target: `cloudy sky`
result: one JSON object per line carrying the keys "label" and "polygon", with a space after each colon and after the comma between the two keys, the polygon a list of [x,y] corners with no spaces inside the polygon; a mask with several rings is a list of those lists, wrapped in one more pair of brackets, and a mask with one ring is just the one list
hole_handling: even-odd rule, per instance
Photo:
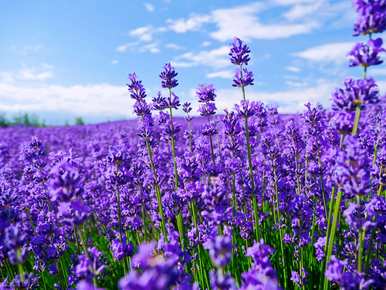
{"label": "cloudy sky", "polygon": [[[160,86],[158,75],[163,64],[170,61],[178,68],[180,86],[175,90],[183,101],[189,100],[195,103],[194,90],[199,83],[213,83],[218,89],[217,105],[219,109],[229,108],[241,98],[239,92],[230,86],[234,67],[228,63],[227,55],[232,38],[237,36],[247,41],[253,50],[251,68],[255,74],[255,86],[247,91],[249,98],[278,106],[281,112],[301,112],[306,101],[328,105],[331,90],[340,85],[346,76],[359,76],[359,69],[348,69],[345,55],[357,39],[351,36],[352,25],[355,16],[349,0],[271,0],[249,1],[234,0],[220,1],[194,1],[160,0],[156,1],[94,0],[70,1],[48,0],[0,1],[0,112],[10,115],[20,112],[32,112],[44,118],[48,123],[55,124],[71,121],[75,116],[83,116],[86,121],[95,122],[134,117],[126,87],[128,73],[136,71],[147,87],[149,96],[155,95]],[[383,85],[386,79],[386,69],[382,66],[369,72]]]}

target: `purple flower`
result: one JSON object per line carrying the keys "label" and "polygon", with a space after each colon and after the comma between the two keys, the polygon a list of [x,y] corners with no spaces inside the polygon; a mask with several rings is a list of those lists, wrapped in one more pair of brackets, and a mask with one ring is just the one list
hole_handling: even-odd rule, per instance
{"label": "purple flower", "polygon": [[360,105],[369,104],[376,104],[379,100],[379,89],[373,78],[366,79],[362,79],[354,80],[350,78],[344,82],[344,88],[340,88],[335,91],[332,95],[332,109],[336,111],[344,110],[349,111],[355,111],[356,106]]}
{"label": "purple flower", "polygon": [[245,87],[251,85],[253,85],[254,78],[253,77],[253,72],[251,71],[249,71],[245,68],[241,69],[243,70],[238,69],[236,72],[234,77],[232,86],[235,87]]}
{"label": "purple flower", "polygon": [[243,65],[241,64],[247,65],[250,60],[250,55],[249,57],[250,50],[248,46],[241,40],[239,38],[235,37],[233,40],[232,46],[229,54],[231,63],[235,64],[236,65]]}
{"label": "purple flower", "polygon": [[217,266],[222,268],[226,266],[230,261],[232,254],[232,242],[230,237],[228,236],[217,236],[213,239],[208,240],[205,244],[205,248],[209,250],[209,253],[212,260]]}
{"label": "purple flower", "polygon": [[145,89],[142,84],[142,81],[137,79],[137,77],[135,73],[131,73],[133,74],[129,74],[129,79],[130,83],[128,84],[127,84],[129,92],[131,97],[138,102],[139,102],[143,101],[146,97],[146,93]]}
{"label": "purple flower", "polygon": [[357,12],[357,18],[354,25],[354,35],[357,36],[361,34],[367,35],[365,34],[379,33],[383,32],[386,28],[386,4],[384,0],[353,0],[354,6]]}
{"label": "purple flower", "polygon": [[122,237],[122,243],[119,238],[113,240],[111,244],[111,249],[113,256],[115,260],[119,261],[126,257],[131,256],[133,252],[133,247],[131,243],[126,241],[126,236]]}
{"label": "purple flower", "polygon": [[376,40],[371,39],[366,43],[357,43],[349,53],[348,55],[349,59],[349,63],[350,67],[361,66],[366,68],[370,66],[378,65],[384,62],[380,58],[380,54],[386,51],[382,46],[383,42],[381,38],[374,39]]}
{"label": "purple flower", "polygon": [[144,101],[139,101],[135,102],[134,107],[134,111],[137,116],[142,116],[149,115],[151,113],[151,109],[149,105],[143,100]]}
{"label": "purple flower", "polygon": [[327,266],[325,274],[328,280],[333,281],[335,282],[340,281],[343,275],[344,267],[346,266],[346,262],[342,261],[338,259],[333,255],[332,255],[330,260]]}
{"label": "purple flower", "polygon": [[215,115],[216,111],[216,108],[215,103],[211,103],[205,103],[200,105],[198,111],[199,111],[201,116],[208,116]]}
{"label": "purple flower", "polygon": [[211,84],[207,85],[201,84],[203,85],[199,85],[196,91],[196,94],[200,103],[203,103],[214,102],[216,97],[215,89],[213,85]]}
{"label": "purple flower", "polygon": [[102,254],[97,248],[93,247],[87,249],[87,254],[80,254],[78,263],[75,268],[75,272],[77,277],[82,279],[82,278],[87,280],[90,281],[95,277],[99,275],[104,271],[105,267],[102,260]]}
{"label": "purple flower", "polygon": [[76,286],[76,290],[102,290],[105,288],[99,288],[95,286],[91,283],[85,280],[83,280],[79,282]]}
{"label": "purple flower", "polygon": [[163,70],[160,74],[161,82],[162,87],[170,89],[175,87],[178,85],[178,81],[175,79],[178,74],[175,70],[173,66],[169,63],[168,63],[164,65]]}
{"label": "purple flower", "polygon": [[185,102],[182,107],[183,111],[187,114],[189,114],[192,110],[191,103],[189,102]]}
{"label": "purple flower", "polygon": [[316,243],[314,244],[316,257],[318,261],[322,261],[325,255],[324,250],[325,245],[326,241],[326,237],[319,237]]}
{"label": "purple flower", "polygon": [[168,104],[166,98],[162,96],[161,92],[158,92],[157,96],[152,99],[152,107],[153,109],[161,111],[167,108],[168,106]]}

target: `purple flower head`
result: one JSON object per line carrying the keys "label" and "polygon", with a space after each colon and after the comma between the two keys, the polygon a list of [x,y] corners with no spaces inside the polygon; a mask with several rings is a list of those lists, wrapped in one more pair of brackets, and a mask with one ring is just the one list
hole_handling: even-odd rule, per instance
{"label": "purple flower head", "polygon": [[355,117],[355,113],[350,111],[349,112],[345,111],[338,111],[337,113],[336,111],[334,115],[331,119],[331,124],[333,128],[334,128],[338,131],[343,134],[348,134],[352,132]]}
{"label": "purple flower head", "polygon": [[200,115],[203,116],[208,116],[215,115],[216,111],[217,107],[216,109],[215,103],[209,102],[207,103],[201,104],[199,107],[198,112],[200,112]]}
{"label": "purple flower head", "polygon": [[336,282],[341,280],[341,279],[343,275],[344,267],[346,266],[346,262],[342,261],[338,259],[333,255],[332,255],[327,267],[325,274],[328,280]]}
{"label": "purple flower head", "polygon": [[79,165],[74,161],[70,159],[66,159],[56,164],[51,170],[49,176],[49,190],[52,201],[67,202],[78,196],[82,193],[83,189],[82,179],[79,170]]}
{"label": "purple flower head", "polygon": [[178,85],[178,81],[175,79],[178,74],[175,70],[173,66],[169,63],[168,63],[164,65],[163,69],[160,74],[161,82],[162,87],[170,89],[175,87]]}
{"label": "purple flower head", "polygon": [[140,245],[137,254],[133,257],[132,262],[133,266],[135,267],[142,268],[147,267],[147,266],[150,262],[150,261],[154,256],[154,252],[156,244],[154,241],[149,243],[144,243]]}
{"label": "purple flower head", "polygon": [[210,274],[210,278],[211,288],[214,290],[226,290],[224,289],[231,290],[236,290],[237,288],[235,283],[232,277],[228,274],[224,274],[220,271],[214,272],[216,271],[211,271]]}
{"label": "purple flower head", "polygon": [[131,256],[133,253],[133,247],[131,243],[129,241],[128,243],[125,235],[123,238],[122,236],[122,243],[119,238],[113,240],[111,244],[111,249],[113,256],[115,260],[119,261],[126,257]]}
{"label": "purple flower head", "polygon": [[344,110],[349,111],[355,111],[356,106],[360,105],[369,104],[376,104],[379,100],[379,89],[373,78],[365,79],[360,79],[356,80],[349,78],[344,83],[344,88],[340,88],[335,91],[332,95],[332,109],[336,111]]}
{"label": "purple flower head", "polygon": [[158,92],[157,96],[152,99],[152,108],[156,110],[161,111],[167,108],[168,106],[168,104],[166,98],[162,96],[161,92]]}
{"label": "purple flower head", "polygon": [[213,239],[208,240],[205,244],[205,248],[209,250],[209,253],[212,260],[217,266],[222,268],[226,266],[230,261],[232,254],[232,242],[230,237],[228,236],[217,236]]}
{"label": "purple flower head", "polygon": [[367,35],[368,34],[379,33],[383,32],[386,28],[386,4],[384,0],[353,0],[354,6],[357,12],[357,18],[354,25],[354,35],[357,36],[361,34]]}
{"label": "purple flower head", "polygon": [[138,102],[139,102],[143,101],[146,97],[146,93],[145,89],[142,84],[142,81],[137,79],[137,77],[135,73],[131,73],[133,74],[129,74],[129,80],[128,89],[132,98]]}
{"label": "purple flower head", "polygon": [[235,87],[245,87],[251,85],[253,85],[254,78],[253,77],[253,72],[251,71],[249,71],[245,68],[241,69],[243,70],[238,69],[236,72],[234,77],[232,86]]}
{"label": "purple flower head", "polygon": [[178,96],[176,94],[172,93],[170,97],[167,100],[167,108],[178,109],[178,108],[180,105],[180,100]]}
{"label": "purple flower head", "polygon": [[248,46],[243,41],[236,37],[233,40],[232,46],[229,54],[231,63],[235,64],[236,65],[247,65],[250,60],[250,55],[249,57],[250,50]]}
{"label": "purple flower head", "polygon": [[385,50],[382,46],[383,42],[381,38],[374,39],[376,40],[371,39],[366,43],[357,43],[349,53],[348,55],[350,67],[361,66],[366,68],[370,66],[378,65],[384,62],[380,58],[380,54],[385,52]]}
{"label": "purple flower head", "polygon": [[150,115],[151,111],[151,107],[147,104],[145,100],[141,100],[143,101],[136,101],[134,105],[134,111],[137,116],[143,116]]}
{"label": "purple flower head", "polygon": [[316,243],[314,244],[316,257],[318,261],[322,261],[325,255],[324,250],[325,245],[326,241],[326,237],[319,237]]}
{"label": "purple flower head", "polygon": [[196,94],[200,103],[203,103],[214,102],[216,97],[215,89],[213,85],[211,84],[207,85],[201,84],[203,85],[199,85],[196,91]]}
{"label": "purple flower head", "polygon": [[269,256],[273,254],[273,249],[269,246],[265,244],[263,240],[258,241],[260,242],[256,242],[253,246],[248,248],[247,251],[246,255],[252,257],[256,264],[261,264],[265,265],[265,264],[269,263]]}
{"label": "purple flower head", "polygon": [[76,286],[76,290],[103,290],[103,288],[99,288],[95,286],[91,283],[85,280],[83,280],[79,282]]}
{"label": "purple flower head", "polygon": [[223,122],[225,130],[224,132],[226,135],[235,136],[241,132],[241,126],[240,126],[238,118],[235,112],[228,112],[226,109],[225,111],[225,115],[223,118]]}
{"label": "purple flower head", "polygon": [[82,253],[79,257],[79,259],[78,263],[75,268],[75,272],[77,277],[81,279],[85,279],[89,281],[101,274],[104,271],[105,267],[102,260],[102,254],[97,248],[93,247],[87,249],[87,255]]}
{"label": "purple flower head", "polygon": [[185,102],[182,106],[183,111],[187,114],[189,114],[192,110],[191,103],[189,102]]}
{"label": "purple flower head", "polygon": [[41,141],[37,138],[35,137],[30,140],[32,141],[25,144],[24,145],[22,149],[23,151],[23,159],[28,162],[35,166],[40,167],[44,166],[45,162],[44,157],[48,155],[47,154],[45,147]]}
{"label": "purple flower head", "polygon": [[256,114],[256,103],[252,101],[246,100],[242,100],[240,105],[238,104],[235,105],[235,109],[238,115],[242,117],[246,117],[244,116],[250,117]]}
{"label": "purple flower head", "polygon": [[344,150],[340,151],[336,157],[336,163],[334,168],[334,172],[332,177],[334,181],[345,194],[349,198],[354,196],[367,194],[370,187],[369,161],[367,153],[361,146],[356,138],[350,136],[346,138]]}

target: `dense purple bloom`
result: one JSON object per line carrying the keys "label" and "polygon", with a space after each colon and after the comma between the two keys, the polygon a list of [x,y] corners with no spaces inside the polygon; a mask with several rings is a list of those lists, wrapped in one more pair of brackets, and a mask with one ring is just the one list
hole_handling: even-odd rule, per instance
{"label": "dense purple bloom", "polygon": [[118,261],[123,259],[124,258],[132,255],[133,251],[133,247],[131,243],[129,242],[127,242],[125,235],[122,239],[122,243],[118,238],[113,240],[111,244],[111,249],[114,259],[118,260]]}
{"label": "dense purple bloom", "polygon": [[254,78],[253,77],[253,72],[248,70],[245,68],[244,67],[241,71],[239,68],[236,72],[234,77],[232,86],[237,87],[245,87],[251,85],[253,85]]}
{"label": "dense purple bloom", "polygon": [[105,269],[105,265],[103,263],[102,258],[102,254],[97,248],[93,247],[87,249],[87,253],[83,254],[79,256],[79,261],[75,269],[77,278],[84,279],[90,281],[95,277],[99,276]]}
{"label": "dense purple bloom", "polygon": [[209,253],[213,262],[219,267],[225,267],[230,261],[232,253],[232,245],[231,238],[228,236],[216,236],[215,238],[207,241],[205,245],[205,246],[209,251]]}
{"label": "dense purple bloom", "polygon": [[215,89],[213,85],[211,84],[207,85],[199,85],[196,91],[196,94],[198,98],[198,101],[202,103],[214,102],[216,97]]}
{"label": "dense purple bloom", "polygon": [[216,108],[215,103],[205,103],[200,105],[198,111],[199,111],[201,116],[207,116],[214,115],[216,112]]}
{"label": "dense purple bloom", "polygon": [[381,38],[374,39],[376,40],[371,39],[366,43],[358,42],[348,54],[349,60],[349,65],[352,67],[358,66],[362,66],[366,68],[370,66],[378,65],[384,62],[380,58],[380,54],[386,51],[382,46],[383,42]]}
{"label": "dense purple bloom", "polygon": [[135,73],[131,73],[133,74],[129,74],[129,78],[130,84],[129,82],[128,87],[130,94],[131,97],[138,102],[139,102],[143,101],[146,97],[146,93],[145,89],[142,84],[142,81],[138,79]]}
{"label": "dense purple bloom", "polygon": [[183,103],[183,111],[187,114],[189,114],[192,110],[191,104],[190,102],[187,102]]}
{"label": "dense purple bloom", "polygon": [[233,40],[232,46],[229,54],[231,63],[235,64],[236,65],[247,65],[250,60],[250,55],[249,57],[250,50],[248,46],[241,40],[239,38],[235,37]]}
{"label": "dense purple bloom", "polygon": [[153,109],[161,111],[167,108],[168,107],[168,103],[165,96],[164,98],[161,93],[162,92],[158,92],[157,96],[152,99],[152,105]]}
{"label": "dense purple bloom", "polygon": [[344,88],[340,88],[335,91],[332,95],[332,106],[333,110],[337,111],[342,110],[351,111],[355,110],[355,107],[359,105],[369,104],[373,104],[379,102],[379,92],[378,87],[373,78],[366,79],[362,79],[354,80],[350,78],[344,82]]}
{"label": "dense purple bloom", "polygon": [[383,32],[386,28],[386,4],[384,0],[353,0],[354,6],[357,12],[357,18],[354,25],[354,35],[367,34],[379,33]]}
{"label": "dense purple bloom", "polygon": [[175,70],[173,66],[169,63],[168,63],[166,64],[165,64],[161,73],[160,72],[161,84],[163,86],[161,87],[170,89],[176,87],[178,84],[178,80],[177,82],[176,77],[178,74]]}

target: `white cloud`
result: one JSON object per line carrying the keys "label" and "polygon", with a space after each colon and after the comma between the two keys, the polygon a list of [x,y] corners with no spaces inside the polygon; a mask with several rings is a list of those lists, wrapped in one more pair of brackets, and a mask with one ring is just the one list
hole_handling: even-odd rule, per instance
{"label": "white cloud", "polygon": [[209,73],[207,75],[208,78],[218,78],[231,79],[233,77],[234,73],[233,71],[229,70],[220,70],[222,71],[217,71]]}
{"label": "white cloud", "polygon": [[209,41],[205,41],[201,43],[202,48],[203,47],[207,47],[211,45],[211,42]]}
{"label": "white cloud", "polygon": [[111,63],[114,65],[119,63],[119,61],[115,59],[114,60],[113,59]]}
{"label": "white cloud", "polygon": [[155,6],[153,4],[149,3],[144,3],[144,5],[145,9],[149,12],[154,12],[155,8]]}
{"label": "white cloud", "polygon": [[211,21],[210,15],[194,15],[186,19],[181,18],[176,20],[168,19],[167,22],[169,29],[177,33],[185,33],[189,31],[192,31],[200,29],[203,24]]}
{"label": "white cloud", "polygon": [[55,113],[60,112],[64,114],[86,116],[102,116],[106,118],[117,116],[127,116],[131,111],[132,102],[127,93],[127,88],[124,86],[118,86],[107,84],[74,85],[70,86],[57,85],[37,86],[31,86],[25,87],[19,85],[13,84],[0,83],[0,98],[2,101],[0,104],[0,111],[5,111],[10,113],[21,112],[29,112],[33,113],[46,112],[50,112]]}
{"label": "white cloud", "polygon": [[164,45],[166,46],[165,47],[169,49],[175,50],[179,50],[183,49],[183,47],[174,43],[168,43]]}
{"label": "white cloud", "polygon": [[12,83],[16,81],[46,81],[53,78],[54,76],[53,70],[53,66],[46,64],[41,64],[36,67],[23,67],[18,70],[10,72],[0,72],[0,82],[7,83]]}
{"label": "white cloud", "polygon": [[138,50],[141,52],[149,52],[153,54],[161,52],[160,51],[160,50],[157,43],[150,43],[145,45]]}
{"label": "white cloud", "polygon": [[198,53],[192,52],[188,52],[181,55],[177,57],[175,61],[175,65],[179,67],[191,67],[199,65],[207,66],[217,68],[225,67],[229,65],[229,60],[228,62],[227,56],[229,52],[229,46],[222,46],[215,49],[211,50],[196,52]]}
{"label": "white cloud", "polygon": [[316,0],[309,3],[300,3],[295,5],[288,11],[284,14],[285,18],[286,18],[291,21],[300,19],[310,15],[315,14],[316,11],[322,7],[325,2],[324,0]]}
{"label": "white cloud", "polygon": [[150,25],[146,26],[139,27],[130,31],[129,34],[130,36],[135,37],[139,40],[145,42],[151,42],[153,39],[153,34],[157,31]]}
{"label": "white cloud", "polygon": [[[284,113],[304,112],[304,104],[309,101],[313,104],[317,104],[319,103],[326,107],[329,107],[330,101],[330,95],[336,84],[325,80],[320,80],[313,86],[309,86],[298,88],[293,88],[286,90],[274,91],[270,92],[251,89],[247,89],[247,98],[251,100],[260,101],[268,105],[273,105],[278,106],[279,112]],[[233,109],[235,103],[239,103],[241,99],[241,92],[235,89],[219,89],[217,95],[216,104],[219,113],[226,109]]]}
{"label": "white cloud", "polygon": [[126,52],[129,48],[134,46],[137,44],[135,43],[124,43],[126,44],[119,45],[116,49],[117,52],[122,53]]}
{"label": "white cloud", "polygon": [[295,53],[294,55],[303,59],[314,62],[333,63],[341,63],[345,61],[347,54],[353,46],[353,42],[338,42],[336,43],[329,43],[318,46],[312,47],[303,51]]}
{"label": "white cloud", "polygon": [[212,15],[217,27],[217,31],[212,32],[211,36],[216,39],[222,41],[228,40],[235,36],[237,36],[243,39],[276,39],[287,38],[296,35],[308,33],[317,27],[318,23],[311,21],[296,23],[290,23],[277,21],[276,24],[261,23],[256,14],[263,8],[260,2],[227,9],[221,9],[213,11]]}
{"label": "white cloud", "polygon": [[292,72],[296,73],[301,71],[302,70],[298,67],[294,66],[287,66],[286,69],[287,70],[291,72]]}
{"label": "white cloud", "polygon": [[[215,25],[217,29],[210,33],[211,38],[221,41],[226,41],[236,36],[245,39],[274,39],[287,38],[296,35],[308,33],[318,26],[317,22],[311,19],[297,23],[285,21],[276,21],[276,24],[266,23],[262,23],[257,16],[258,13],[273,5],[266,5],[259,2],[255,2],[249,4],[237,6],[230,8],[218,9],[214,10],[207,14],[197,15],[193,15],[187,18],[182,18],[174,20],[170,19],[167,22],[169,29],[177,33],[184,33],[191,31],[199,30],[204,24],[211,23]],[[292,18],[299,16],[300,12],[294,11]]]}

